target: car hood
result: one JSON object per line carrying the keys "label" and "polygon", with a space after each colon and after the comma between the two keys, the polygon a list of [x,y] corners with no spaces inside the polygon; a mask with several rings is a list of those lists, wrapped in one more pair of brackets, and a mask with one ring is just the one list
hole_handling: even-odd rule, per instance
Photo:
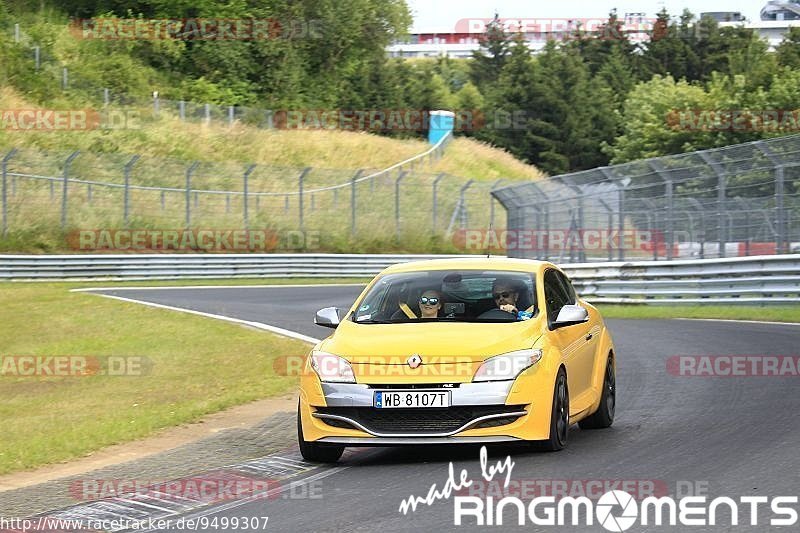
{"label": "car hood", "polygon": [[541,335],[541,324],[539,318],[511,323],[468,323],[446,322],[388,324],[359,324],[346,320],[339,325],[335,333],[320,345],[320,349],[340,356],[354,364],[397,364],[406,365],[409,357],[415,354],[421,356],[424,364],[433,364],[459,362],[481,362],[492,356],[520,349],[531,348]]}

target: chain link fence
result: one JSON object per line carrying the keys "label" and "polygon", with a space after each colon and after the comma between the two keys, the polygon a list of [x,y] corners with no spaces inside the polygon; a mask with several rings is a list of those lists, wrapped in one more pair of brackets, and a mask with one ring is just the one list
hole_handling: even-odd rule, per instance
{"label": "chain link fence", "polygon": [[[436,251],[460,252],[449,238],[456,229],[475,226],[490,227],[499,217],[499,203],[489,195],[489,189],[500,184],[472,180],[428,170],[442,155],[451,135],[428,152],[386,169],[340,169],[283,167],[242,162],[210,163],[131,155],[38,150],[0,145],[4,191],[2,198],[2,236],[15,232],[33,234],[53,227],[63,232],[86,228],[272,228],[280,230],[316,231],[324,241],[310,249],[343,250],[345,241],[375,242],[363,251],[374,251],[388,239],[402,242],[401,247],[430,249],[432,237]],[[65,93],[75,93],[92,102],[88,115],[100,120],[102,128],[139,127],[141,123],[169,117],[189,122],[230,126],[244,124],[266,129],[327,129],[325,110],[306,110],[295,125],[289,111],[173,100],[154,93],[151,98],[133,98],[123,87],[105,86],[103,80],[85,78],[60,62],[47,45],[35,41],[17,23],[3,28],[30,63],[30,74],[49,80]],[[306,123],[318,116],[320,125]]]}
{"label": "chain link fence", "polygon": [[189,161],[133,155],[57,151],[49,152],[27,148],[0,148],[0,173],[2,177],[2,235],[47,228],[61,231],[111,229],[268,229],[316,232],[321,240],[312,249],[337,250],[336,242],[392,240],[411,243],[437,235],[444,243],[456,229],[476,225],[489,228],[499,216],[499,205],[488,193],[496,183],[479,182],[443,173],[433,174],[425,169],[442,156],[450,135],[430,150],[384,170],[283,167],[249,163]]}
{"label": "chain link fence", "polygon": [[547,258],[562,262],[577,262],[605,260],[703,258],[777,254],[800,251],[800,136],[795,135],[716,149],[639,161],[553,177],[546,180],[504,187],[491,193],[507,208],[507,230],[504,234],[509,255],[516,257]]}

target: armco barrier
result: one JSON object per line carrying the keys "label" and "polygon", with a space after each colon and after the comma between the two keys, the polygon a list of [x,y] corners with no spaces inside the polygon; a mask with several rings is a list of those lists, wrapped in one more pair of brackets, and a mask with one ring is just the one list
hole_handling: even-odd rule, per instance
{"label": "armco barrier", "polygon": [[578,293],[588,301],[596,303],[696,304],[753,304],[800,303],[800,255],[782,255],[698,260],[588,263],[562,265],[573,281]]}
{"label": "armco barrier", "polygon": [[[701,304],[755,304],[800,303],[800,255],[780,255],[698,260],[587,263],[563,265],[582,297],[593,303]],[[0,280],[127,280],[242,278],[368,278],[391,264],[416,260],[481,256],[318,254],[157,254],[147,255],[0,255]]]}
{"label": "armco barrier", "polygon": [[354,278],[370,277],[392,264],[417,260],[467,256],[421,255],[312,254],[139,254],[117,255],[0,255],[0,280],[121,280],[229,278],[333,277]]}

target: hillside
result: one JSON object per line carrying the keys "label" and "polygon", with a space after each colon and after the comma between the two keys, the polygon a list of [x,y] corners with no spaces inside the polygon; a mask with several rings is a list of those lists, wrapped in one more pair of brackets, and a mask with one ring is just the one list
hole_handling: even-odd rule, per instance
{"label": "hillside", "polygon": [[[130,129],[77,131],[12,131],[0,129],[0,146],[56,151],[74,151],[131,154],[188,160],[252,162],[269,165],[293,167],[312,166],[326,168],[354,169],[359,168],[382,169],[427,150],[430,146],[426,141],[413,139],[396,139],[362,132],[301,130],[266,130],[237,124],[232,127],[183,122],[173,117],[166,117],[159,121],[139,120]],[[540,178],[541,174],[537,169],[518,160],[506,152],[469,138],[460,137],[448,146],[445,158],[426,169],[433,173],[444,172],[457,176],[479,180]],[[0,88],[0,109],[35,109],[40,107],[28,101],[11,88]]]}
{"label": "hillside", "polygon": [[[192,160],[202,162],[193,175],[192,190],[242,191],[241,173],[250,162],[258,164],[249,184],[249,192],[263,195],[250,201],[252,225],[286,231],[297,229],[299,216],[296,196],[280,196],[297,190],[301,168],[314,168],[305,178],[305,190],[348,183],[355,170],[377,171],[430,149],[427,142],[414,139],[397,139],[370,134],[341,131],[265,130],[239,124],[231,126],[191,123],[163,114],[159,120],[141,120],[129,129],[57,131],[12,131],[0,128],[0,154],[15,148],[19,151],[9,163],[9,171],[18,175],[9,197],[9,235],[0,242],[0,250],[8,252],[71,251],[67,243],[68,232],[88,228],[123,228],[121,188],[72,185],[69,194],[67,228],[60,230],[61,183],[23,176],[62,176],[64,159],[75,150],[82,152],[70,166],[71,177],[92,182],[123,184],[123,167],[133,153],[142,156],[131,175],[131,185],[185,189],[185,172]],[[452,222],[460,188],[470,179],[475,180],[466,197],[470,226],[485,227],[489,224],[489,188],[500,178],[511,181],[541,178],[541,172],[503,151],[462,136],[449,143],[441,159],[425,158],[403,181],[401,192],[401,232],[395,227],[395,182],[396,172],[358,185],[357,208],[360,229],[353,236],[341,217],[350,217],[349,190],[304,195],[304,228],[321,232],[318,244],[300,250],[335,251],[458,251],[443,233]],[[132,191],[130,228],[184,227],[185,193],[173,192],[162,196],[144,191]],[[241,196],[195,195],[193,223],[213,228],[242,226]],[[9,88],[0,89],[0,108],[33,110],[39,108]],[[445,177],[438,186],[437,226],[435,233],[431,221],[432,181],[444,172]],[[502,223],[502,209],[497,208],[497,220]]]}

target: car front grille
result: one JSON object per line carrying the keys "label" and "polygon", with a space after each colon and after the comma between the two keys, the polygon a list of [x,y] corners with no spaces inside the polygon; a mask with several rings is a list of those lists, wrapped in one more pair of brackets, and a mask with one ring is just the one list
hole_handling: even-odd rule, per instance
{"label": "car front grille", "polygon": [[[452,406],[448,408],[404,409],[379,409],[372,407],[323,407],[316,409],[319,414],[340,416],[356,422],[371,432],[383,434],[436,434],[452,432],[481,417],[524,411],[524,406],[501,406]],[[497,419],[503,423],[493,423],[492,419],[481,422],[473,427],[495,427],[513,422],[520,415],[513,415]],[[323,421],[331,426],[343,428],[356,428],[346,421],[322,417]]]}

